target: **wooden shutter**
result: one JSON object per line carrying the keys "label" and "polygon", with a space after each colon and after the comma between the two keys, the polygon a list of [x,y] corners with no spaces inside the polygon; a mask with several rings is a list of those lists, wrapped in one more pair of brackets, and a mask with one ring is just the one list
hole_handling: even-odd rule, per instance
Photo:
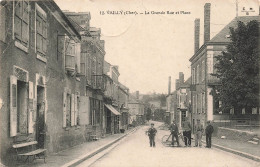
{"label": "wooden shutter", "polygon": [[11,136],[16,136],[17,132],[17,78],[14,76],[10,76],[10,136],[13,137]]}
{"label": "wooden shutter", "polygon": [[85,75],[86,77],[86,53],[80,53],[81,58],[80,59],[80,70],[81,74]]}
{"label": "wooden shutter", "polygon": [[33,119],[34,108],[33,103],[34,97],[33,99],[34,95],[34,87],[33,82],[29,81],[29,107],[28,122],[28,133],[33,133],[34,129],[33,128],[34,124]]}
{"label": "wooden shutter", "polygon": [[71,126],[74,126],[75,124],[75,95],[73,94],[71,94]]}
{"label": "wooden shutter", "polygon": [[75,119],[74,124],[77,125],[78,125],[78,101],[79,95],[75,95],[75,104],[74,102],[75,108]]}
{"label": "wooden shutter", "polygon": [[81,60],[80,62],[81,55],[81,47],[80,43],[76,43],[75,48],[75,53],[76,51],[75,55],[76,54],[75,58],[76,56],[76,59],[77,71],[78,69],[77,73],[80,73],[81,66],[80,68]]}
{"label": "wooden shutter", "polygon": [[65,92],[67,91],[63,92],[63,127],[66,127],[66,115],[67,103],[66,105],[67,97],[67,92]]}

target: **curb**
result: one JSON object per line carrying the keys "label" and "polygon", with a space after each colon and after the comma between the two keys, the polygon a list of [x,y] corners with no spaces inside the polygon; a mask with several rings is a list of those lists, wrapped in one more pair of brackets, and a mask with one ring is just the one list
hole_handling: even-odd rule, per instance
{"label": "curb", "polygon": [[[250,154],[243,152],[242,152],[229,148],[215,144],[212,144],[213,147],[229,152],[243,157],[259,162],[260,162],[260,157]],[[201,141],[205,144],[206,142],[203,140]]]}
{"label": "curb", "polygon": [[73,167],[80,164],[81,163],[86,160],[94,156],[102,151],[106,149],[112,145],[116,143],[129,134],[132,133],[138,129],[140,127],[136,127],[125,134],[121,136],[107,144],[105,144],[87,154],[81,156],[61,166],[64,167]]}

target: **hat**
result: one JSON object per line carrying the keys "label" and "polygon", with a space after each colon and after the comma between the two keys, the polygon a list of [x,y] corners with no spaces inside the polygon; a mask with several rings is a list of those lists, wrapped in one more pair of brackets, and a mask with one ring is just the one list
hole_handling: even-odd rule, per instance
{"label": "hat", "polygon": [[151,125],[154,125],[154,123],[151,123]]}

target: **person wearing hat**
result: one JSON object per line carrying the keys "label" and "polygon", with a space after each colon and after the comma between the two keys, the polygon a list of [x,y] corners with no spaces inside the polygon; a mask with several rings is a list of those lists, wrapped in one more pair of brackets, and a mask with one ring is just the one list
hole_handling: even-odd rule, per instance
{"label": "person wearing hat", "polygon": [[149,128],[147,132],[149,137],[150,147],[155,147],[155,136],[157,132],[157,131],[154,127],[154,123],[151,123],[151,127]]}
{"label": "person wearing hat", "polygon": [[202,144],[201,142],[203,131],[204,133],[203,125],[201,124],[199,119],[197,119],[197,124],[196,124],[194,129],[195,131],[195,147],[198,147],[198,144],[201,148]]}
{"label": "person wearing hat", "polygon": [[[184,143],[185,141],[185,146],[191,146],[191,125],[188,117],[186,117],[184,122],[183,123],[183,136],[187,137],[183,140],[185,140]],[[187,140],[188,138],[188,142]]]}
{"label": "person wearing hat", "polygon": [[214,130],[213,126],[212,126],[210,121],[207,121],[207,126],[205,130],[206,136],[206,146],[207,148],[211,148],[211,137]]}
{"label": "person wearing hat", "polygon": [[173,147],[174,145],[174,138],[176,138],[177,145],[179,148],[179,141],[178,134],[179,132],[178,127],[174,119],[173,122],[170,126],[170,129],[172,137],[172,143],[171,143]]}

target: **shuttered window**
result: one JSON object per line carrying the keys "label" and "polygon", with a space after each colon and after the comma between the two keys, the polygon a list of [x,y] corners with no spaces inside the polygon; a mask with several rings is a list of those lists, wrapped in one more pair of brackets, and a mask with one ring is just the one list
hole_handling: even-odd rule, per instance
{"label": "shuttered window", "polygon": [[80,66],[80,70],[81,74],[85,75],[86,77],[86,70],[87,60],[86,53],[81,53],[80,63],[81,61]]}
{"label": "shuttered window", "polygon": [[67,37],[65,39],[65,69],[68,71],[75,71],[76,60],[75,55],[76,57],[76,46],[75,42]]}
{"label": "shuttered window", "polygon": [[10,76],[10,135],[11,137],[16,136],[17,132],[17,126],[18,128],[17,123],[17,78],[14,76]]}
{"label": "shuttered window", "polygon": [[91,69],[92,60],[89,53],[87,55],[87,78],[89,85],[91,82],[91,72],[92,74]]}
{"label": "shuttered window", "polygon": [[201,76],[201,80],[204,81],[205,77],[205,61],[202,61],[201,68],[202,73]]}
{"label": "shuttered window", "polygon": [[14,3],[14,36],[16,40],[17,40],[25,46],[28,47],[29,37],[29,4],[28,0],[22,0]]}
{"label": "shuttered window", "polygon": [[36,47],[37,53],[44,57],[45,57],[47,50],[47,16],[45,12],[36,4]]}

